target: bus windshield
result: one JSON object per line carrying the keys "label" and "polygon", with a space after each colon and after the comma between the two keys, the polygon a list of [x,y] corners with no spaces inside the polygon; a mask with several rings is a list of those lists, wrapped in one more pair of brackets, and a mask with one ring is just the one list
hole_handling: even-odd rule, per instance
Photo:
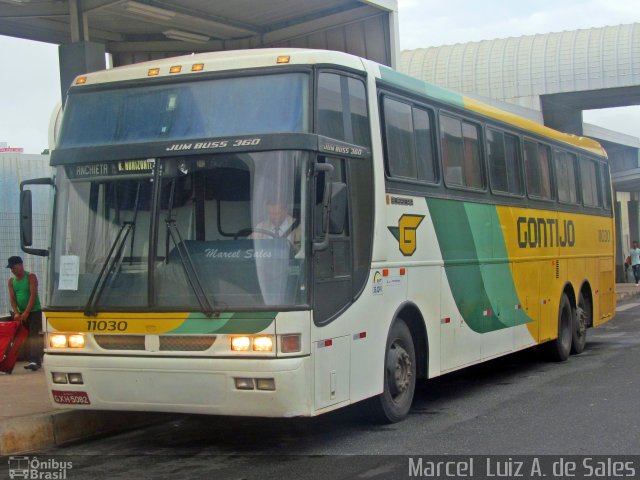
{"label": "bus windshield", "polygon": [[70,94],[65,105],[65,112],[57,147],[66,148],[122,144],[242,135],[278,133],[305,133],[309,131],[308,99],[309,75],[301,73],[278,74],[204,80],[163,85],[130,87]]}
{"label": "bus windshield", "polygon": [[[298,306],[307,304],[307,215],[301,200],[307,196],[308,153],[293,151],[276,151],[241,154],[204,155],[162,160],[160,188],[155,188],[150,174],[114,175],[99,176],[101,172],[112,173],[111,164],[95,164],[87,167],[69,166],[58,177],[59,199],[56,218],[54,277],[51,306],[56,307],[72,307],[100,311],[135,307],[200,311],[271,306]],[[89,173],[92,177],[77,178],[78,172]]]}

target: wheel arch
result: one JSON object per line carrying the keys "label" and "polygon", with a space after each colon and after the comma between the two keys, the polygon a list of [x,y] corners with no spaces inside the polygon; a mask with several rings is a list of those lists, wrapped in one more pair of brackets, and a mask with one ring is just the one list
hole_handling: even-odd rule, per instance
{"label": "wheel arch", "polygon": [[571,282],[567,282],[564,286],[562,293],[567,295],[568,298],[571,304],[572,309],[575,310],[577,303],[577,296],[576,296],[574,288]]}
{"label": "wheel arch", "polygon": [[403,320],[409,329],[412,336],[413,343],[416,356],[416,370],[417,378],[427,378],[428,374],[428,365],[429,359],[428,354],[429,350],[428,339],[424,318],[419,308],[413,302],[407,301],[399,306],[395,312],[392,321],[389,326],[389,332],[394,324],[399,319]]}

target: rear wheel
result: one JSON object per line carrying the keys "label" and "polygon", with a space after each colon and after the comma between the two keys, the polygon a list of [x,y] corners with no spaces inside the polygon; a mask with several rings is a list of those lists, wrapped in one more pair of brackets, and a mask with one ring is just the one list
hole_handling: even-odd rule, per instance
{"label": "rear wheel", "polygon": [[384,382],[384,390],[379,396],[371,399],[371,404],[375,418],[385,423],[394,423],[403,419],[409,412],[413,399],[416,380],[416,357],[412,337],[409,329],[404,321],[398,319],[391,328],[387,342],[385,357]]}
{"label": "rear wheel", "polygon": [[592,307],[590,299],[581,292],[579,296],[576,312],[574,316],[572,328],[572,341],[571,354],[579,354],[583,352],[586,344],[587,336],[587,327],[592,324]]}
{"label": "rear wheel", "polygon": [[549,358],[554,361],[565,361],[568,357],[571,351],[572,341],[572,326],[574,322],[573,318],[575,314],[567,295],[563,293],[561,297],[558,318],[558,335],[556,339],[547,344],[547,353]]}

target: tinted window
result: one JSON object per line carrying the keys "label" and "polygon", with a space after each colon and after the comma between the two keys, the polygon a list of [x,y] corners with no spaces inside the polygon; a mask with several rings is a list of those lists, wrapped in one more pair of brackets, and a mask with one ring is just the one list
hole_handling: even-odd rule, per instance
{"label": "tinted window", "polygon": [[520,157],[519,140],[516,136],[489,129],[487,131],[487,152],[492,188],[496,191],[522,195],[521,161]]}
{"label": "tinted window", "polygon": [[558,200],[567,203],[578,203],[576,184],[575,159],[575,155],[569,153],[564,151],[556,150],[554,153],[558,195]]}
{"label": "tinted window", "polygon": [[366,96],[364,83],[357,79],[332,73],[320,73],[318,77],[318,97],[317,101],[318,121],[318,133],[325,136],[368,147],[370,143],[370,132],[367,109]]}
{"label": "tinted window", "polygon": [[447,115],[440,115],[441,138],[444,170],[445,170],[445,179],[448,185],[462,186],[474,188],[483,188],[483,181],[480,152],[479,133],[478,126]]}
{"label": "tinted window", "polygon": [[365,86],[363,82],[354,78],[348,77],[348,83],[350,108],[352,135],[352,143],[369,147],[370,145],[370,129],[368,115]]}
{"label": "tinted window", "polygon": [[387,169],[390,176],[415,180],[433,182],[435,178],[433,146],[430,115],[427,111],[393,99],[385,97],[383,101],[383,113],[384,117]]}
{"label": "tinted window", "polygon": [[530,196],[546,199],[552,199],[550,164],[550,160],[551,156],[549,147],[529,140],[524,140],[524,156],[526,176],[527,190]]}
{"label": "tinted window", "polygon": [[411,105],[399,102],[385,97],[383,102],[385,129],[386,146],[388,167],[390,176],[418,179],[416,154],[413,136],[413,126],[412,109]]}
{"label": "tinted window", "polygon": [[594,207],[602,206],[602,194],[601,192],[597,166],[595,162],[584,158],[580,158],[580,171],[582,195],[584,205]]}
{"label": "tinted window", "polygon": [[608,166],[602,163],[601,170],[603,183],[602,181],[603,193],[604,205],[606,209],[611,209],[611,195],[612,195],[610,183],[610,175]]}
{"label": "tinted window", "polygon": [[228,79],[206,80],[167,85],[119,88],[115,89],[71,94],[67,99],[58,147],[77,147],[200,138],[212,138],[224,136],[308,131],[308,75],[300,73],[253,76]]}
{"label": "tinted window", "polygon": [[436,176],[434,155],[433,140],[431,125],[431,117],[427,111],[413,107],[414,130],[416,150],[419,164],[418,178],[430,182],[434,182],[437,180]]}

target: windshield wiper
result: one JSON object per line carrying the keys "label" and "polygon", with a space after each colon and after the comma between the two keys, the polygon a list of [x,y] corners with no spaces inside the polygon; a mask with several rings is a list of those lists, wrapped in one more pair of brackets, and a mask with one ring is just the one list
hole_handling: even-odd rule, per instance
{"label": "windshield wiper", "polygon": [[177,250],[188,281],[200,304],[203,312],[208,317],[213,316],[213,308],[208,298],[200,280],[188,250],[185,245],[176,224],[175,220],[167,217],[166,222],[168,232],[175,245]]}
{"label": "windshield wiper", "polygon": [[124,245],[129,234],[134,226],[134,222],[124,222],[121,227],[103,265],[94,285],[90,296],[85,306],[84,313],[87,316],[96,316],[95,306],[98,302],[106,284],[107,279],[121,257]]}

